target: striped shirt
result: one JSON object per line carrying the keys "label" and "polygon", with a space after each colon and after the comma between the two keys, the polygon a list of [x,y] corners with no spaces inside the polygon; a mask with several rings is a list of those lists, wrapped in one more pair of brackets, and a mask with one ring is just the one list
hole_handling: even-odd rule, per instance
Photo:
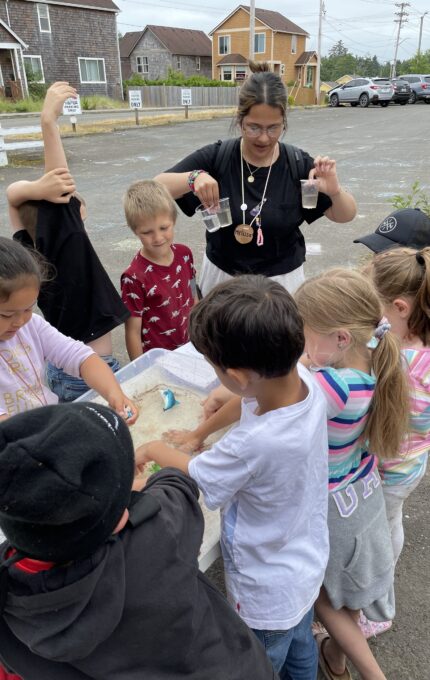
{"label": "striped shirt", "polygon": [[379,468],[384,485],[406,485],[414,483],[424,472],[430,447],[430,347],[421,349],[403,349],[402,353],[405,358],[409,368],[410,394],[410,422],[409,433],[403,444],[398,458],[389,460],[383,459],[379,461]]}
{"label": "striped shirt", "polygon": [[370,405],[373,395],[376,381],[375,377],[355,369],[326,367],[315,371],[314,375],[326,398],[328,421],[329,460],[329,491],[333,492],[344,488],[349,484],[366,475],[376,468],[376,457],[369,453],[366,444],[361,437],[366,425]]}

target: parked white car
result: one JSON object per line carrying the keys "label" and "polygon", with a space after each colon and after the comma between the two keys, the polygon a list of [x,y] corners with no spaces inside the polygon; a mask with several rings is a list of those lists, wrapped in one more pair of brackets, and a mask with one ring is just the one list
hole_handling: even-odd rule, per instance
{"label": "parked white car", "polygon": [[389,79],[385,80],[368,78],[356,78],[343,85],[341,85],[328,92],[330,106],[335,107],[342,103],[349,103],[353,106],[368,107],[370,103],[374,104],[378,104],[383,107],[388,106],[394,93],[394,89],[392,84]]}

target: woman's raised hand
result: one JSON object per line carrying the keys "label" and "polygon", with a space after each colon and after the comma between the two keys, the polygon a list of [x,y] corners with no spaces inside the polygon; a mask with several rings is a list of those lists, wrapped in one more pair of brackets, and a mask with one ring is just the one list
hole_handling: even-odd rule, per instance
{"label": "woman's raised hand", "polygon": [[205,207],[209,207],[218,204],[219,200],[219,188],[218,183],[212,176],[205,172],[200,173],[194,181],[194,192]]}
{"label": "woman's raised hand", "polygon": [[309,175],[309,179],[314,178],[318,179],[318,188],[320,192],[324,193],[330,197],[338,193],[341,188],[337,175],[336,168],[336,161],[327,157],[317,156],[314,160],[314,168],[311,169]]}

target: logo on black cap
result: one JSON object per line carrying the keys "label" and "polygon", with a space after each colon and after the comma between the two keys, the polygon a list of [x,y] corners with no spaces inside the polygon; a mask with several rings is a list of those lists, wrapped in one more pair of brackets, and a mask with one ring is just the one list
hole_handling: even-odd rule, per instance
{"label": "logo on black cap", "polygon": [[391,216],[389,216],[382,222],[378,228],[379,233],[388,233],[394,230],[395,229],[397,225],[397,221],[395,217]]}

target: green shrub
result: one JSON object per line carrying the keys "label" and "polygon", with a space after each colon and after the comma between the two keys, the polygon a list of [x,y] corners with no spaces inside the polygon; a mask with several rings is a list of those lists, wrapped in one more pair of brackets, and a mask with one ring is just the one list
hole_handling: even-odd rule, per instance
{"label": "green shrub", "polygon": [[96,95],[90,95],[81,97],[81,106],[82,110],[93,110],[106,109],[127,108],[127,104],[121,100],[115,100],[110,98],[106,96]]}
{"label": "green shrub", "polygon": [[32,82],[28,82],[28,89],[30,98],[34,100],[34,101],[39,100],[44,100],[48,87],[49,89],[49,84],[44,83]]}
{"label": "green shrub", "polygon": [[419,208],[430,217],[430,194],[426,193],[425,189],[421,186],[418,180],[412,184],[410,193],[404,195],[398,194],[394,195],[390,201],[390,202],[396,210],[408,208]]}
{"label": "green shrub", "polygon": [[288,97],[288,106],[290,107],[294,106],[295,102],[294,96],[290,95]]}
{"label": "green shrub", "polygon": [[141,74],[135,73],[128,79],[123,82],[125,88],[130,87],[154,85],[166,85],[188,87],[197,87],[201,86],[214,87],[236,87],[236,82],[209,79],[204,76],[196,75],[187,77],[180,71],[176,71],[170,68],[167,77],[163,79],[155,79],[151,80],[143,78]]}

